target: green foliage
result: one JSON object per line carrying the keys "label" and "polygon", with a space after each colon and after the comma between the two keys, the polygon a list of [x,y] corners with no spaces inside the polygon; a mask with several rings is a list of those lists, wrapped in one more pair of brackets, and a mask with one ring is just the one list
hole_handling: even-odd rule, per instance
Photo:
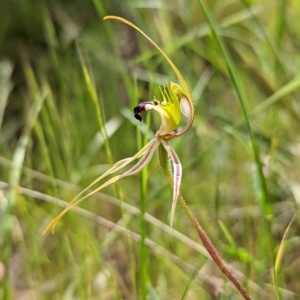
{"label": "green foliage", "polygon": [[[120,15],[133,22],[155,40],[175,63],[191,90],[195,104],[195,119],[190,131],[170,142],[180,158],[183,168],[181,190],[191,209],[235,274],[243,282],[253,299],[299,299],[299,293],[299,190],[299,143],[300,31],[299,20],[300,6],[298,1],[245,1],[207,1],[206,9],[214,21],[208,22],[198,3],[205,5],[205,1],[157,1],[149,3],[145,1],[37,1],[34,5],[28,0],[4,1],[0,11],[0,299],[17,299],[21,296],[34,299],[140,299],[144,293],[151,299],[232,299],[238,297],[234,288],[216,268],[199,242],[196,233],[179,207],[176,211],[173,232],[168,227],[172,191],[157,167],[158,161],[153,159],[144,175],[125,178],[114,188],[108,188],[93,196],[62,218],[54,234],[41,235],[46,226],[76,195],[119,160],[133,155],[152,138],[160,123],[158,118],[147,119],[150,129],[146,136],[144,124],[134,119],[132,110],[139,102],[152,100],[166,80],[179,83],[168,65],[154,48],[132,29],[121,24],[102,21],[106,14]],[[148,250],[140,248],[141,235]],[[218,38],[227,51],[224,56]],[[142,270],[148,274],[141,275],[142,260],[146,261]],[[233,72],[228,65],[228,61],[234,64]],[[144,218],[140,219],[140,207]]]}

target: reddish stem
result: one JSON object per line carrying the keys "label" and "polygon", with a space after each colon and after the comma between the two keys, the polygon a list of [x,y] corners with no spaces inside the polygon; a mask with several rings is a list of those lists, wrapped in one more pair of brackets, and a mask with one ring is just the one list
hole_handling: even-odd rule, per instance
{"label": "reddish stem", "polygon": [[241,294],[246,300],[250,300],[252,299],[248,293],[246,291],[241,284],[227,267],[225,263],[219,254],[204,230],[200,224],[198,222],[196,218],[189,208],[185,200],[181,194],[179,196],[179,201],[183,209],[187,215],[189,219],[196,229],[201,240],[204,246],[214,261],[220,269],[226,276],[235,286]]}

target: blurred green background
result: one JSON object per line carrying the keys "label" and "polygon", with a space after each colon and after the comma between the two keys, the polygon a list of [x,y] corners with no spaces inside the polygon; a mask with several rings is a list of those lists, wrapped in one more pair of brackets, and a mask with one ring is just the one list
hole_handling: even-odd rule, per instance
{"label": "blurred green background", "polygon": [[[156,157],[144,173],[126,179],[81,203],[80,208],[67,213],[58,224],[55,234],[41,235],[46,226],[73,197],[105,171],[114,162],[132,155],[154,135],[159,125],[158,117],[150,112],[142,123],[134,119],[132,110],[136,103],[160,97],[158,86],[169,80],[178,82],[171,69],[159,54],[142,36],[123,24],[102,20],[105,15],[117,15],[132,21],[156,41],[166,52],[177,66],[191,89],[196,107],[195,123],[187,134],[171,142],[183,164],[182,192],[190,207],[233,272],[254,299],[300,299],[300,241],[299,237],[300,171],[300,91],[300,4],[298,0],[256,1],[252,0],[208,1],[210,12],[218,25],[220,35],[235,66],[235,75],[239,80],[245,106],[243,111],[227,68],[228,59],[224,56],[197,0],[158,1],[136,0],[49,1],[3,0],[0,11],[0,299],[240,299],[238,293],[206,254],[195,231],[181,209],[177,207],[173,233],[168,229],[172,192],[158,168]],[[257,147],[258,158],[263,172],[259,173],[260,165],[253,155],[253,141]],[[249,116],[252,138],[244,120],[245,111]],[[146,248],[140,245],[140,234],[144,235]],[[146,211],[144,223],[140,215],[140,207]],[[288,224],[296,215],[288,231]]]}

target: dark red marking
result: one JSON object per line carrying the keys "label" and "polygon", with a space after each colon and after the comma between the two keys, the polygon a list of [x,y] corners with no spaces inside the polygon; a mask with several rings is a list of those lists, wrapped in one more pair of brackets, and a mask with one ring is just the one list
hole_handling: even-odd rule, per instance
{"label": "dark red marking", "polygon": [[158,105],[157,101],[149,101],[147,102],[143,102],[138,105],[139,106],[134,107],[134,116],[137,120],[142,121],[142,115],[141,117],[140,113],[146,111],[145,105],[146,106],[148,104],[154,105]]}

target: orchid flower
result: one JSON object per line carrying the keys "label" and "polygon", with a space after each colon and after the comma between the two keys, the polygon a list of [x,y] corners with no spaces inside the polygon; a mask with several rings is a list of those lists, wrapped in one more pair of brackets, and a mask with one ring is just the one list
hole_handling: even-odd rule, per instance
{"label": "orchid flower", "polygon": [[[154,138],[137,153],[133,156],[119,161],[86,188],[72,200],[69,204],[46,228],[44,234],[51,228],[53,233],[56,225],[63,215],[73,207],[77,205],[82,201],[110,185],[124,178],[135,174],[141,171],[151,160],[155,152],[161,147],[166,151],[165,157],[169,158],[173,164],[173,172],[172,176],[173,188],[173,197],[170,218],[170,226],[173,226],[176,205],[180,192],[180,188],[182,173],[182,167],[179,159],[176,153],[171,146],[169,141],[182,135],[191,127],[194,117],[194,107],[191,94],[184,79],[177,68],[161,48],[149,37],[142,31],[132,23],[122,18],[114,16],[106,16],[103,20],[115,20],[124,23],[133,28],[143,35],[165,58],[177,76],[180,85],[172,82],[167,84],[162,88],[160,88],[162,98],[161,102],[155,98],[151,101],[143,102],[134,108],[134,117],[142,122],[142,117],[139,113],[154,109],[160,116],[161,120],[161,124]],[[103,183],[91,192],[84,195],[93,186],[108,176],[121,170],[138,158],[141,158],[133,167],[121,174],[113,177]],[[187,122],[183,128],[178,128],[181,117],[181,113],[187,118]],[[160,162],[164,172],[172,172],[169,168],[166,171],[165,163]]]}
{"label": "orchid flower", "polygon": [[[177,84],[172,82],[161,89],[162,101],[155,99],[152,101],[143,102],[134,108],[134,117],[142,122],[142,117],[140,113],[153,109],[161,116],[161,124],[155,136],[152,140],[133,156],[119,161],[86,188],[71,201],[68,205],[44,230],[44,234],[51,228],[53,233],[57,223],[65,213],[85,199],[101,190],[125,177],[133,175],[141,171],[151,160],[155,152],[157,152],[161,169],[164,175],[173,188],[173,197],[170,218],[170,225],[172,229],[175,213],[177,199],[179,199],[181,205],[187,216],[195,228],[203,244],[219,268],[236,287],[244,299],[251,300],[251,298],[243,287],[230,271],[192,212],[187,205],[185,200],[180,193],[180,188],[182,173],[182,169],[180,161],[176,153],[171,146],[169,141],[182,135],[190,129],[194,119],[194,106],[191,94],[185,81],[177,68],[161,48],[149,37],[141,30],[132,23],[122,18],[115,16],[106,16],[103,20],[115,20],[126,24],[139,32],[162,54],[173,70],[180,84]],[[138,158],[141,158],[133,167],[119,175],[113,177],[103,183],[91,192],[84,194],[96,184],[111,174],[121,170]],[[181,113],[187,118],[187,122],[183,128],[178,128],[181,117]],[[169,159],[173,165],[173,170],[171,170]]]}

